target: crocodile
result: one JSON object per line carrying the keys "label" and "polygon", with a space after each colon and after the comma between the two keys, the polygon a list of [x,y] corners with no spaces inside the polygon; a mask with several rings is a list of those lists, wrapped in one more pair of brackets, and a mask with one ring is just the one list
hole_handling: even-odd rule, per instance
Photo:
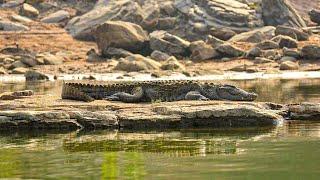
{"label": "crocodile", "polygon": [[109,83],[111,82],[87,81],[66,81],[63,83],[62,94],[62,99],[67,99],[90,102],[90,101],[99,100],[120,101],[128,103],[149,102],[154,102],[158,101],[163,102],[167,102],[185,100],[217,100],[240,101],[253,101],[257,98],[257,94],[249,92],[232,85],[224,84],[218,84],[189,80],[157,80],[155,81],[117,82]]}

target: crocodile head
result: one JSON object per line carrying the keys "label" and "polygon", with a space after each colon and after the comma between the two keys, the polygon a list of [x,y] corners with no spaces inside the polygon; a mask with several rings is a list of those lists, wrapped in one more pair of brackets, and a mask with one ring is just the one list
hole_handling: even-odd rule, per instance
{"label": "crocodile head", "polygon": [[235,101],[253,101],[257,98],[257,94],[249,92],[231,85],[222,85],[216,86],[218,85],[206,84],[208,85],[203,86],[203,90],[206,97],[213,100],[216,99],[226,100]]}

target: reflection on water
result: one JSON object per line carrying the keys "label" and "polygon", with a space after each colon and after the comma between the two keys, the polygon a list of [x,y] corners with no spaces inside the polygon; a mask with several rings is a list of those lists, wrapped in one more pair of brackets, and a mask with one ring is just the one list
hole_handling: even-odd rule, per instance
{"label": "reflection on water", "polygon": [[151,178],[159,179],[178,178],[214,178],[248,179],[247,173],[251,174],[249,179],[254,179],[266,173],[271,177],[280,175],[285,178],[306,176],[308,180],[320,173],[319,168],[316,164],[320,161],[320,145],[319,141],[320,123],[308,123],[295,121],[276,128],[227,129],[223,130],[214,129],[210,130],[190,130],[167,132],[127,132],[109,131],[60,133],[39,133],[29,134],[21,132],[17,133],[2,133],[0,137],[0,178],[8,178],[12,177],[29,178],[117,178],[121,179],[128,178],[132,179]]}

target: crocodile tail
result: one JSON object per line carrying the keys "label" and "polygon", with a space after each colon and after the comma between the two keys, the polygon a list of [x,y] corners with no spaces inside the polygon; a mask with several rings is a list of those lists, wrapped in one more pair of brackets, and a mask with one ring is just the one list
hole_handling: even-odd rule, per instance
{"label": "crocodile tail", "polygon": [[94,101],[94,98],[93,98],[86,94],[82,92],[77,88],[76,88],[69,84],[65,83],[63,85],[62,92],[62,96],[61,94],[62,99],[68,99],[81,101],[90,102]]}

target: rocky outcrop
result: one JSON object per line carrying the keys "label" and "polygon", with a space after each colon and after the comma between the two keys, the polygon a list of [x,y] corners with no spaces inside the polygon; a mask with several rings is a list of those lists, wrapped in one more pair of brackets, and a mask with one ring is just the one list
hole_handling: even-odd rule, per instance
{"label": "rocky outcrop", "polygon": [[306,24],[302,18],[298,13],[290,4],[287,0],[262,0],[261,5],[263,18],[265,25],[277,26],[278,25],[285,25],[293,27],[306,27]]}
{"label": "rocky outcrop", "polygon": [[[33,110],[25,111],[0,111],[0,130],[17,129],[65,129],[69,130],[80,129],[88,130],[97,129],[124,129],[128,130],[133,129],[156,129],[160,130],[176,128],[207,128],[230,127],[260,127],[276,125],[283,123],[283,118],[277,114],[277,111],[270,110],[263,105],[252,103],[247,104],[243,103],[203,102],[183,102],[179,103],[160,103],[151,105],[149,104],[134,105],[130,107],[125,105],[117,107],[121,104],[110,104],[114,110],[107,110],[89,111],[85,109],[78,108],[58,110],[32,111]],[[100,106],[105,108],[105,101],[103,104],[99,103],[94,106]],[[78,103],[77,107],[81,107]]]}
{"label": "rocky outcrop", "polygon": [[141,26],[149,32],[157,30],[165,30],[172,34],[191,41],[203,39],[208,35],[211,28],[221,28],[225,27],[238,32],[246,31],[256,27],[261,27],[263,23],[259,14],[255,9],[251,8],[246,3],[235,0],[221,1],[223,0],[204,0],[200,1],[196,0],[142,0],[108,0],[110,1],[99,0],[94,8],[85,14],[74,18],[69,22],[66,28],[74,37],[88,40],[93,39],[91,31],[98,25],[107,21],[118,21],[118,20],[135,23]]}
{"label": "rocky outcrop", "polygon": [[301,56],[306,59],[313,59],[315,60],[320,59],[320,46],[318,45],[307,45],[303,47],[301,51]]}
{"label": "rocky outcrop", "polygon": [[143,49],[145,48],[146,44],[149,39],[145,31],[138,25],[132,23],[120,21],[108,21],[98,26],[95,32],[96,41],[99,49],[103,56],[105,51],[105,50],[111,47],[114,48],[119,48],[133,52],[139,52]]}
{"label": "rocky outcrop", "polygon": [[150,47],[152,50],[156,50],[160,51],[165,52],[170,55],[177,56],[188,56],[189,52],[188,47],[189,49],[190,43],[191,42],[189,42],[171,34],[165,31],[155,31],[149,35],[150,37]]}
{"label": "rocky outcrop", "polygon": [[70,32],[72,36],[79,39],[90,40],[94,39],[92,32],[92,30],[101,24],[107,21],[125,21],[140,24],[144,18],[144,13],[138,3],[134,1],[130,0],[113,0],[109,1],[99,0],[96,5],[92,10],[81,16],[76,17],[69,21],[66,27],[66,29]]}
{"label": "rocky outcrop", "polygon": [[204,0],[200,1],[196,0],[176,0],[175,5],[176,9],[177,9],[189,19],[189,23],[201,23],[208,26],[209,28],[214,27],[218,28],[223,27],[227,27],[233,30],[238,31],[245,31],[251,28],[258,27],[262,26],[262,21],[258,17],[255,11],[251,9],[248,5],[239,1],[233,0]]}

